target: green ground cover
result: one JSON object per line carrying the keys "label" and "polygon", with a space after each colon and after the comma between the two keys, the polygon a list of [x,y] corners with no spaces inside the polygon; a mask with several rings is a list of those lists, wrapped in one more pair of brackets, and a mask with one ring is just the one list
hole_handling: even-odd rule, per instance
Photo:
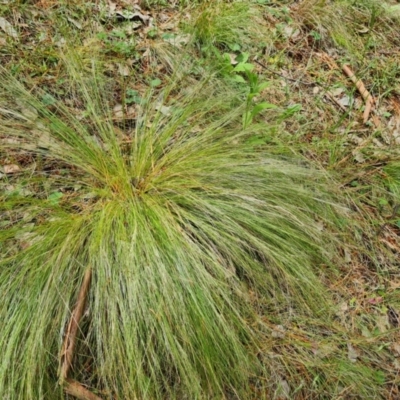
{"label": "green ground cover", "polygon": [[[400,30],[400,10],[396,2],[307,0],[299,1],[135,1],[59,2],[43,0],[38,2],[4,1],[0,3],[0,291],[0,398],[10,399],[397,399],[400,395],[400,259]],[[345,72],[345,65],[357,76],[352,80]]]}

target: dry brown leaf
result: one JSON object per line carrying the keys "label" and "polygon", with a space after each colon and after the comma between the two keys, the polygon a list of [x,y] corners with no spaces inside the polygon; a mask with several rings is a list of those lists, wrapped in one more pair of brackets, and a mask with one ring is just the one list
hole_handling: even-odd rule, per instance
{"label": "dry brown leaf", "polygon": [[130,74],[130,67],[127,65],[121,64],[123,63],[118,63],[118,71],[121,76],[129,76]]}
{"label": "dry brown leaf", "polygon": [[9,164],[11,165],[4,165],[3,169],[5,174],[11,174],[16,173],[20,171],[20,167],[18,165],[14,164]]}
{"label": "dry brown leaf", "polygon": [[381,315],[377,317],[376,318],[376,323],[377,327],[381,333],[383,333],[387,331],[390,327],[388,317],[387,315]]}
{"label": "dry brown leaf", "polygon": [[18,34],[16,30],[13,27],[5,18],[1,17],[0,18],[0,27],[7,35],[12,37],[16,39],[17,37],[18,39]]}
{"label": "dry brown leaf", "polygon": [[392,346],[392,348],[394,352],[396,357],[400,356],[400,343],[393,343]]}
{"label": "dry brown leaf", "polygon": [[348,359],[352,362],[356,362],[359,356],[359,354],[356,350],[352,345],[351,343],[347,343],[348,353]]}

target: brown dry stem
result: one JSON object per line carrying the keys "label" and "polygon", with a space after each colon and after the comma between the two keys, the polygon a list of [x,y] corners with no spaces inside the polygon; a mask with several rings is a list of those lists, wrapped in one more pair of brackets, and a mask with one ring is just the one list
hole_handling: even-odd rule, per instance
{"label": "brown dry stem", "polygon": [[91,392],[83,386],[78,382],[71,379],[66,379],[64,383],[64,389],[66,393],[73,396],[79,400],[102,400],[101,398]]}
{"label": "brown dry stem", "polygon": [[85,273],[75,306],[70,319],[65,336],[62,348],[61,357],[61,363],[60,382],[63,386],[66,393],[75,397],[79,400],[102,400],[76,381],[68,378],[69,373],[72,365],[76,343],[76,340],[79,328],[79,324],[85,308],[86,301],[90,286],[91,280],[91,269],[89,268]]}
{"label": "brown dry stem", "polygon": [[363,115],[363,122],[365,123],[368,121],[372,108],[374,104],[374,100],[372,96],[368,91],[362,81],[358,79],[357,78],[354,73],[348,65],[343,65],[342,69],[343,71],[355,85],[362,97],[365,103],[365,109]]}
{"label": "brown dry stem", "polygon": [[76,305],[72,313],[71,318],[68,325],[66,334],[64,340],[61,357],[62,361],[60,377],[63,382],[67,377],[72,364],[76,342],[76,339],[79,327],[79,323],[82,316],[85,307],[87,294],[88,293],[91,279],[91,269],[88,269],[85,274],[78,296],[77,300]]}

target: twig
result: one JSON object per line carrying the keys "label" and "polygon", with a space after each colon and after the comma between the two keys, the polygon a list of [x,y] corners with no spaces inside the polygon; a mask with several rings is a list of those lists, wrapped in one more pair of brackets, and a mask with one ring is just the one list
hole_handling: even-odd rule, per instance
{"label": "twig", "polygon": [[280,77],[286,80],[308,86],[313,85],[320,87],[325,90],[325,91],[324,95],[330,100],[338,106],[341,110],[345,112],[347,111],[345,107],[339,102],[329,93],[328,89],[324,87],[324,86],[317,82],[308,82],[301,80],[296,79],[287,77],[272,70],[262,63],[255,59],[254,60],[255,64],[256,63],[266,70],[270,72],[276,76]]}
{"label": "twig", "polygon": [[[351,80],[355,84],[363,99],[365,103],[365,109],[363,115],[363,121],[365,124],[368,120],[372,109],[375,102],[372,95],[368,91],[362,81],[357,79],[355,75],[351,69],[348,65],[343,65],[342,70]],[[337,64],[328,54],[324,53],[315,53],[332,69],[336,69],[340,70],[340,68]],[[375,115],[372,116],[372,121],[376,128],[380,128],[381,124],[379,118]]]}
{"label": "twig", "polygon": [[363,115],[363,122],[365,123],[368,121],[371,110],[374,103],[373,97],[372,96],[368,91],[362,81],[358,79],[348,65],[343,65],[342,69],[343,71],[350,79],[356,86],[359,92],[363,98],[365,103],[365,109]]}
{"label": "twig", "polygon": [[305,85],[314,85],[317,83],[311,82],[307,82],[300,80],[292,78],[286,77],[285,76],[274,71],[262,63],[255,59],[254,60],[255,64],[256,63],[266,70],[277,76],[289,81],[299,83]]}
{"label": "twig", "polygon": [[67,329],[62,348],[61,357],[61,362],[60,383],[63,387],[65,392],[75,397],[79,400],[101,400],[101,398],[91,392],[78,382],[68,378],[69,373],[72,366],[77,335],[80,321],[84,311],[87,297],[89,291],[91,280],[91,269],[88,268],[84,276],[79,292],[75,307],[72,313]]}
{"label": "twig", "polygon": [[79,400],[102,400],[101,398],[91,392],[83,386],[78,382],[74,380],[70,379],[67,379],[64,384],[64,389],[66,393],[75,397]]}
{"label": "twig", "polygon": [[78,297],[75,308],[71,316],[68,326],[66,334],[64,339],[63,348],[61,356],[62,361],[60,377],[62,382],[67,379],[69,371],[71,367],[73,359],[76,340],[80,320],[83,314],[84,309],[86,301],[87,293],[88,293],[91,279],[91,269],[89,268],[86,272],[79,292]]}

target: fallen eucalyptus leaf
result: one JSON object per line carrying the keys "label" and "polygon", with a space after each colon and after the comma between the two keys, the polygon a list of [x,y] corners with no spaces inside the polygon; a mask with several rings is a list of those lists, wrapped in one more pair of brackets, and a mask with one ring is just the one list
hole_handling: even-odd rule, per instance
{"label": "fallen eucalyptus leaf", "polygon": [[70,17],[67,17],[67,20],[72,24],[78,29],[81,30],[82,28],[82,24],[76,20]]}
{"label": "fallen eucalyptus leaf", "polygon": [[393,343],[392,346],[392,348],[394,352],[396,357],[400,356],[400,343]]}
{"label": "fallen eucalyptus leaf", "polygon": [[357,161],[359,163],[364,163],[365,161],[365,159],[362,153],[357,151],[353,154],[355,161]]}
{"label": "fallen eucalyptus leaf", "polygon": [[279,396],[280,399],[290,399],[290,387],[288,383],[285,379],[280,379],[277,390],[276,390],[275,394]]}
{"label": "fallen eucalyptus leaf", "polygon": [[376,323],[377,327],[381,333],[383,333],[387,331],[390,327],[389,321],[387,315],[381,315],[377,317],[376,318]]}
{"label": "fallen eucalyptus leaf", "polygon": [[155,109],[158,111],[160,111],[164,116],[168,116],[171,115],[171,110],[170,112],[171,107],[168,107],[161,104],[160,104],[158,105],[157,105]]}
{"label": "fallen eucalyptus leaf", "polygon": [[20,167],[19,166],[14,164],[9,164],[11,165],[4,165],[3,169],[4,173],[8,174],[12,174],[20,171]]}
{"label": "fallen eucalyptus leaf", "polygon": [[121,76],[129,76],[130,74],[130,70],[129,66],[118,63],[118,71]]}
{"label": "fallen eucalyptus leaf", "polygon": [[340,99],[339,98],[338,103],[343,106],[346,107],[352,105],[353,101],[353,99],[349,96],[345,95]]}
{"label": "fallen eucalyptus leaf", "polygon": [[359,354],[350,343],[347,343],[348,353],[348,359],[352,362],[356,362],[359,356]]}
{"label": "fallen eucalyptus leaf", "polygon": [[5,18],[1,17],[0,18],[0,28],[8,35],[14,38],[18,38],[18,34],[16,30],[13,27]]}

